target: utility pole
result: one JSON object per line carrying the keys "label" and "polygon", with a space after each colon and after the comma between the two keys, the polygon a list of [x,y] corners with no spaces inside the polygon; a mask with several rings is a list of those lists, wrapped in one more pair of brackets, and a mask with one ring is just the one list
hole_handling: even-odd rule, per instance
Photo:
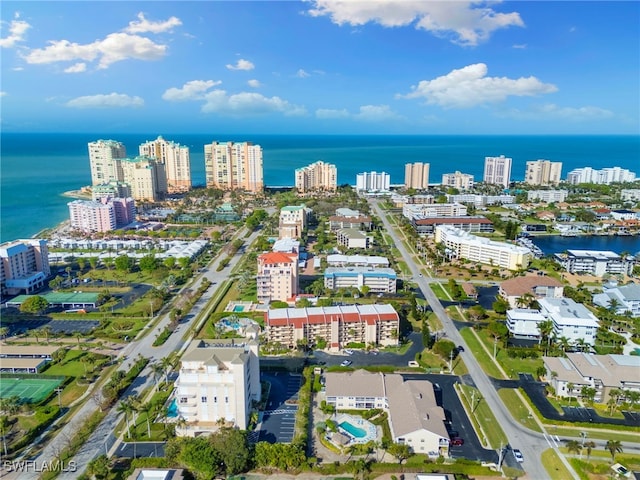
{"label": "utility pole", "polygon": [[587,432],[585,431],[581,431],[580,434],[582,438],[581,449],[580,454],[580,458],[582,458],[582,452],[584,448],[585,441],[586,435],[587,437]]}
{"label": "utility pole", "polygon": [[58,387],[54,390],[57,392],[58,396],[58,397],[59,408],[62,408],[61,403],[61,396],[60,396],[62,389],[59,387]]}
{"label": "utility pole", "polygon": [[452,373],[452,362],[454,353],[452,348],[450,353],[450,357],[449,368],[450,373]]}
{"label": "utility pole", "polygon": [[493,356],[494,360],[496,357],[497,341],[498,337],[496,336],[494,336],[494,343]]}

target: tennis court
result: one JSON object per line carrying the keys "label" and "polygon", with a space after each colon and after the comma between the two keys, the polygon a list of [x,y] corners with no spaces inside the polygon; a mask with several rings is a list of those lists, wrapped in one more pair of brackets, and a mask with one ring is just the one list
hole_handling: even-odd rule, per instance
{"label": "tennis court", "polygon": [[0,377],[0,398],[8,398],[18,396],[23,402],[34,403],[38,403],[50,395],[50,393],[64,381],[64,377],[36,378],[29,378],[19,377],[12,375]]}

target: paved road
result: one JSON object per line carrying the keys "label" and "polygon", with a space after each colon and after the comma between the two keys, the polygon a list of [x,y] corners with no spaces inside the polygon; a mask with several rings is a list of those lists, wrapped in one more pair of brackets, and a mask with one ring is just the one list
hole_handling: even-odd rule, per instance
{"label": "paved road", "polygon": [[[467,347],[461,355],[469,371],[469,375],[494,414],[498,423],[503,429],[512,447],[521,449],[525,459],[523,466],[531,478],[538,479],[547,478],[548,474],[540,461],[541,451],[551,447],[557,449],[557,444],[547,435],[542,436],[525,428],[514,419],[502,402],[495,389],[475,358],[472,354],[452,321],[448,316],[440,302],[429,286],[429,280],[420,276],[419,269],[412,260],[411,256],[387,219],[385,214],[380,208],[376,200],[369,201],[378,217],[382,220],[387,234],[391,236],[395,244],[394,246],[400,251],[413,275],[413,280],[419,287],[428,303],[441,322],[449,338],[457,344]],[[573,478],[578,478],[564,458],[564,455],[559,455],[573,476]]]}
{"label": "paved road", "polygon": [[[118,370],[128,371],[135,358],[140,355],[150,358],[150,364],[166,357],[172,352],[187,346],[182,337],[193,321],[206,307],[207,303],[214,294],[221,282],[228,278],[233,268],[241,259],[244,249],[240,249],[231,260],[228,266],[218,273],[217,268],[220,260],[226,255],[219,256],[203,274],[194,281],[188,288],[197,288],[204,277],[213,283],[196,303],[188,315],[189,319],[179,325],[175,331],[163,345],[156,347],[152,346],[155,335],[146,335],[139,340],[132,342],[120,351],[119,359],[123,360]],[[63,480],[77,479],[92,459],[101,454],[106,454],[120,443],[112,434],[122,415],[113,407],[88,440],[73,458],[79,468],[77,472],[65,472],[57,477]],[[68,441],[99,407],[92,395],[61,431],[41,452],[34,460],[39,464],[46,462],[53,463],[57,453],[65,447]],[[136,395],[153,384],[154,380],[150,367],[146,367],[124,394],[123,398],[132,395]],[[254,232],[246,239],[246,229],[242,228],[234,237],[245,240],[245,244],[250,245],[258,235],[259,231]],[[34,472],[22,472],[19,480],[34,480],[38,478],[38,474]],[[162,330],[170,321],[168,314],[164,314],[155,328]],[[4,477],[8,480],[18,479],[11,474]]]}

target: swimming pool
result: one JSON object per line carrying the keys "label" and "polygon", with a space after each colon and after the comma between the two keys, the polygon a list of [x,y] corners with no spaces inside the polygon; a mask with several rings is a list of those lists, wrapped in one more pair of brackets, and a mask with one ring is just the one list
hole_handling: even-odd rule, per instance
{"label": "swimming pool", "polygon": [[167,418],[176,418],[178,415],[178,409],[175,397],[167,408]]}
{"label": "swimming pool", "polygon": [[367,436],[367,432],[363,429],[357,427],[353,425],[347,421],[344,421],[339,424],[339,426],[355,438],[361,439]]}
{"label": "swimming pool", "polygon": [[235,312],[243,312],[244,310],[244,306],[242,305],[235,305],[232,311]]}

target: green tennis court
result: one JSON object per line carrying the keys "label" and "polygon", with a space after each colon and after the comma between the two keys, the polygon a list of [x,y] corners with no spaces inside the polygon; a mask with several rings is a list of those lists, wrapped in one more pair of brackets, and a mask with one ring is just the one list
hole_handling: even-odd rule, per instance
{"label": "green tennis court", "polygon": [[22,401],[32,403],[38,403],[44,399],[57,387],[64,381],[64,378],[23,378],[8,376],[4,376],[0,378],[0,398],[8,398],[18,396]]}

